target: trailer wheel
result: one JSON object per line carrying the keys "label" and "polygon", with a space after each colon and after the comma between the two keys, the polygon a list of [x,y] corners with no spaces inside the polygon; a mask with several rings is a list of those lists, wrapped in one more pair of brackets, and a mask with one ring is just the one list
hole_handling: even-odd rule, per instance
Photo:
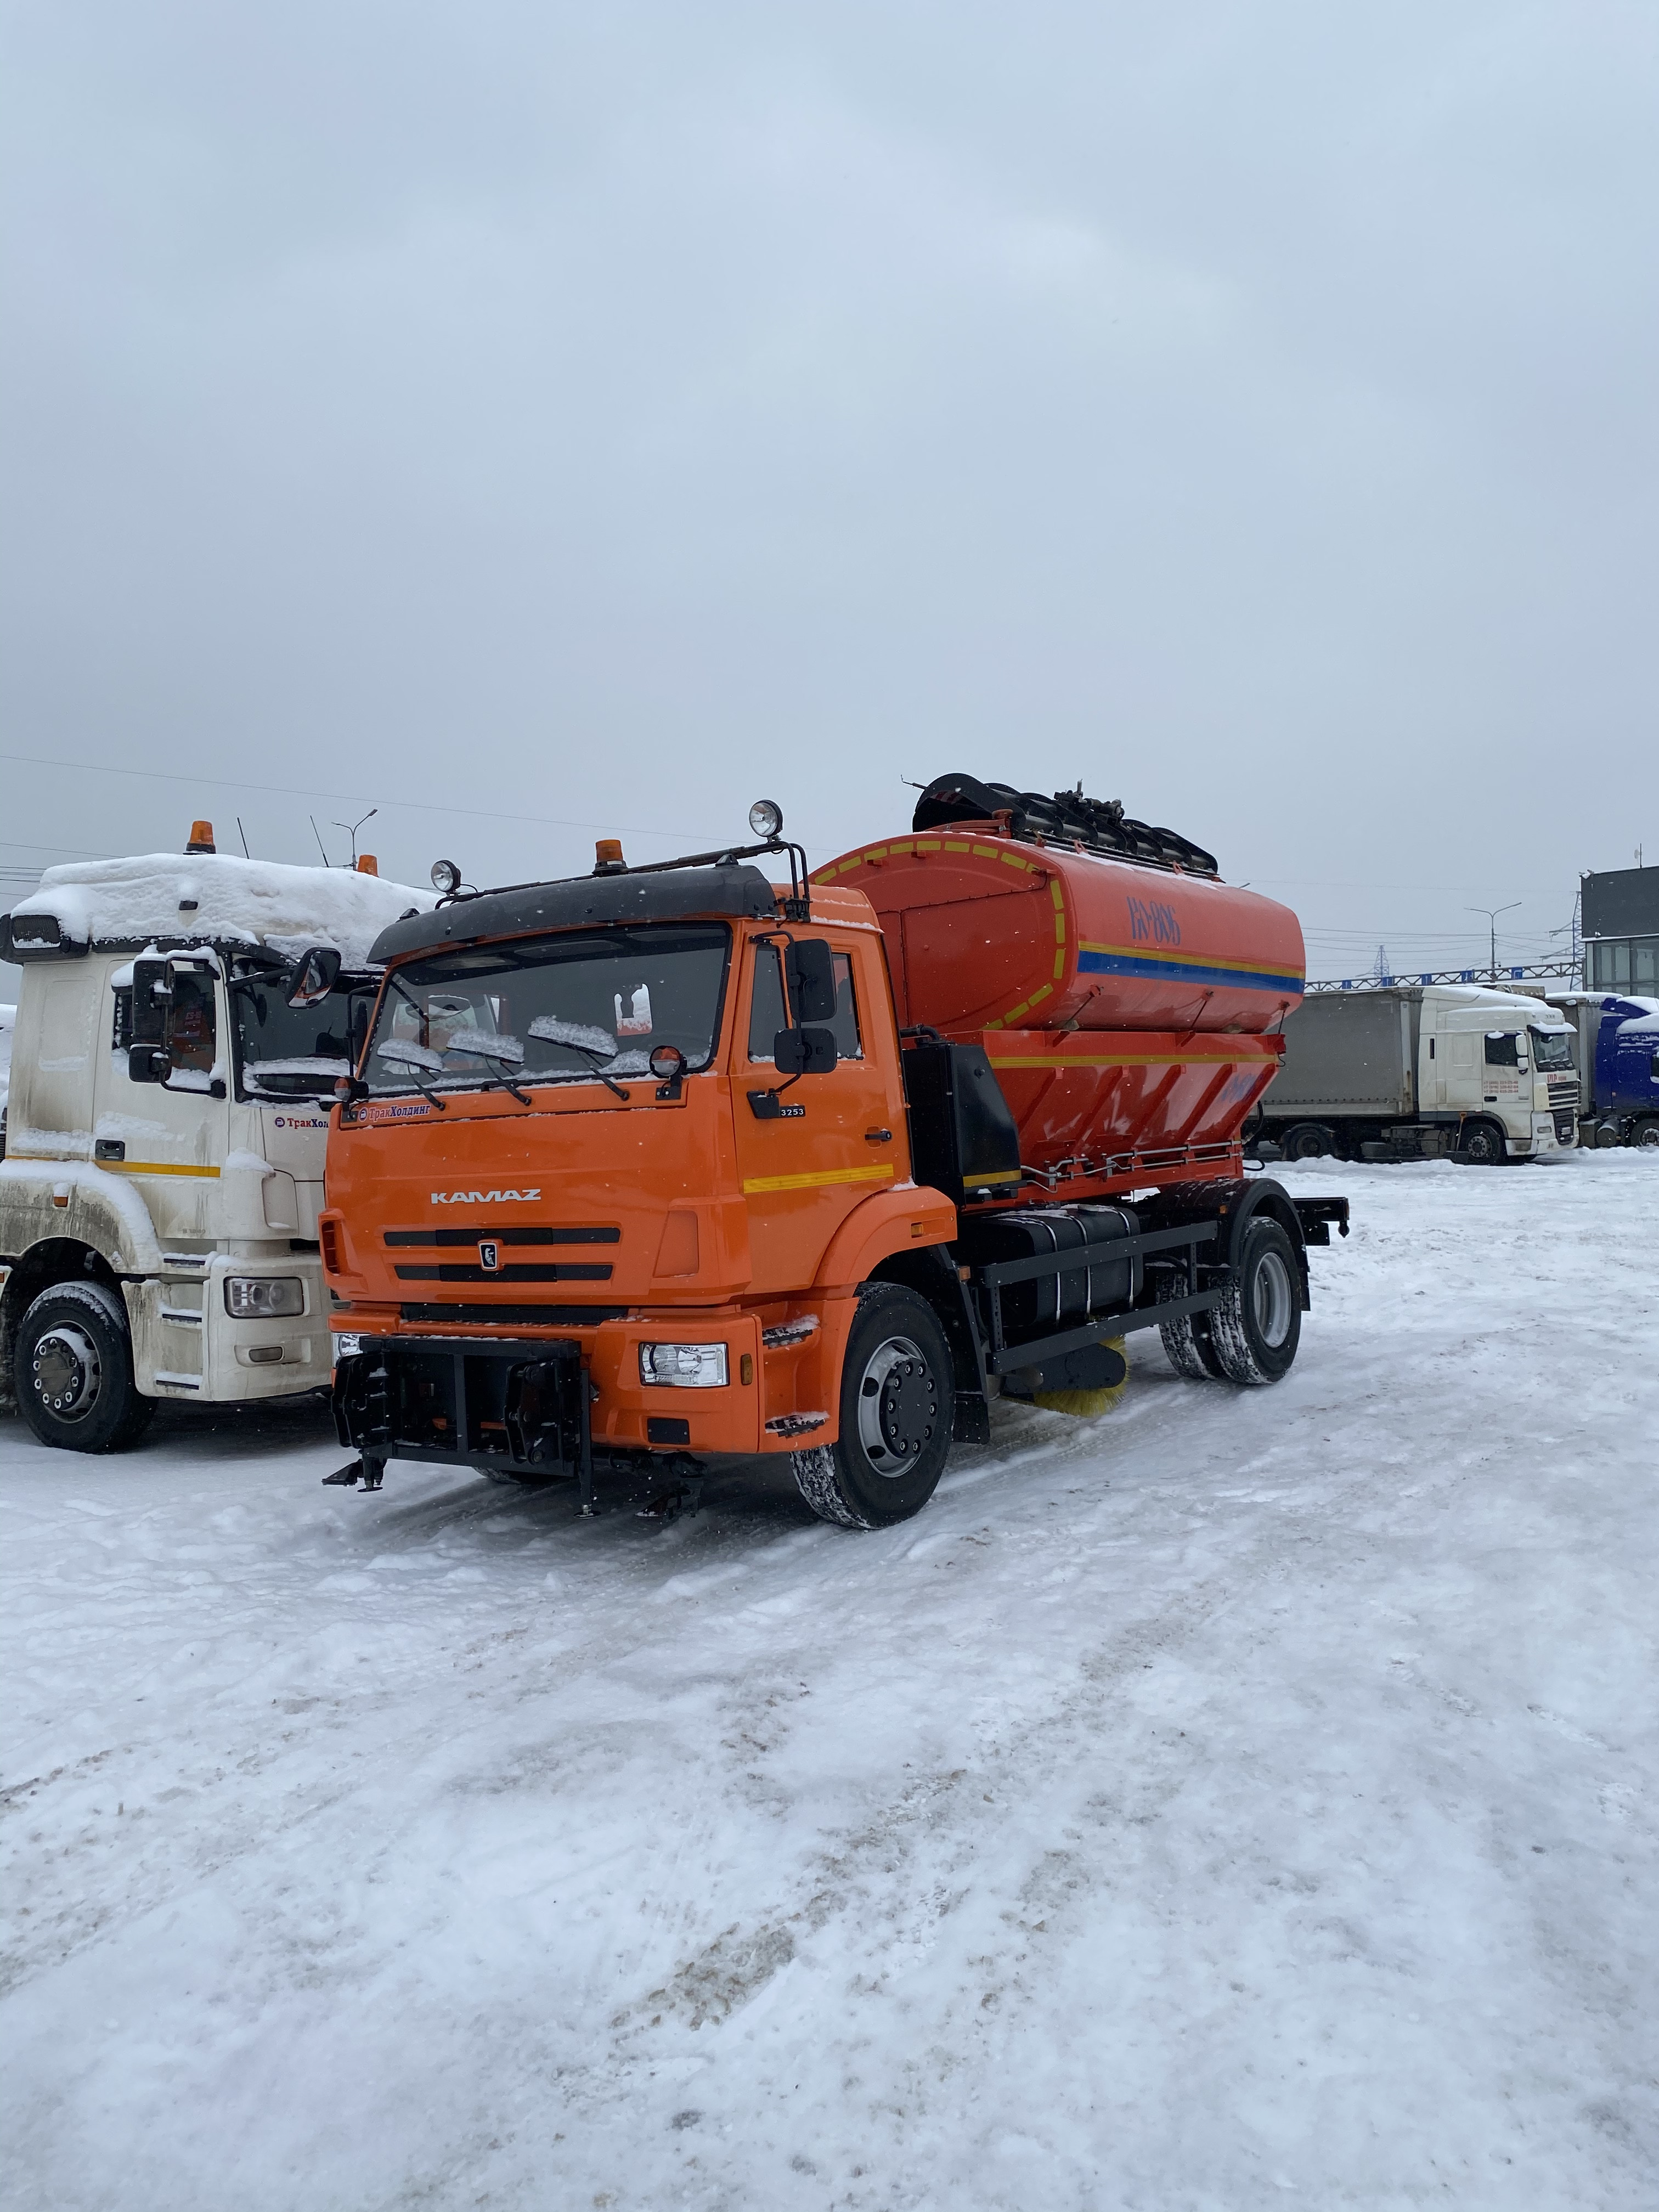
{"label": "trailer wheel", "polygon": [[949,1454],[954,1409],[954,1368],[947,1341],[933,1310],[918,1293],[901,1285],[883,1283],[866,1287],[850,1333],[840,1392],[840,1435],[837,1443],[794,1453],[792,1466],[800,1494],[817,1516],[844,1528],[867,1529],[902,1521],[920,1510],[935,1490]]}
{"label": "trailer wheel", "polygon": [[16,1367],[21,1408],[37,1437],[47,1445],[94,1454],[126,1449],[138,1440],[154,1415],[155,1401],[140,1395],[135,1384],[126,1316],[116,1294],[100,1284],[77,1281],[52,1286],[35,1298],[24,1315],[17,1340]]}
{"label": "trailer wheel", "polygon": [[1465,1124],[1458,1149],[1466,1164],[1486,1165],[1504,1164],[1508,1158],[1504,1133],[1495,1123],[1483,1119]]}
{"label": "trailer wheel", "polygon": [[1333,1133],[1328,1128],[1316,1123],[1304,1123],[1292,1127],[1280,1140],[1284,1158],[1297,1161],[1324,1157],[1335,1151]]}
{"label": "trailer wheel", "polygon": [[1209,1311],[1181,1316],[1160,1324],[1159,1334],[1166,1355],[1178,1374],[1189,1380],[1225,1379],[1225,1373],[1216,1350],[1210,1327]]}
{"label": "trailer wheel", "polygon": [[1246,1230],[1239,1264],[1209,1317],[1214,1349],[1227,1379],[1242,1387],[1259,1386],[1279,1380],[1293,1363],[1299,1340],[1301,1303],[1297,1257],[1290,1237],[1279,1223],[1258,1218]]}

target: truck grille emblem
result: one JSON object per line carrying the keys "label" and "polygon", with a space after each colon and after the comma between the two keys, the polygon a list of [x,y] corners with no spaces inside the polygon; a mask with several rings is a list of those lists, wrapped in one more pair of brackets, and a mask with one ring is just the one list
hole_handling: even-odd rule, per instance
{"label": "truck grille emblem", "polygon": [[494,1240],[481,1240],[478,1246],[479,1261],[481,1267],[487,1271],[496,1271],[500,1266],[498,1245]]}

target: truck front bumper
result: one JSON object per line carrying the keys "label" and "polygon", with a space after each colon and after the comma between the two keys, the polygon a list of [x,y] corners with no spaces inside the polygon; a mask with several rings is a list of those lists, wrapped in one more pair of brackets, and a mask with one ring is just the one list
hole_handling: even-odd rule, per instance
{"label": "truck front bumper", "polygon": [[[831,1310],[801,1335],[786,1327],[766,1329],[755,1313],[681,1310],[610,1320],[567,1334],[414,1334],[352,1329],[353,1315],[337,1315],[333,1401],[340,1441],[368,1458],[422,1460],[524,1474],[577,1474],[585,1454],[634,1455],[642,1453],[746,1454],[790,1449],[798,1435],[833,1442],[836,1425],[828,1412],[800,1411],[804,1398],[832,1407],[836,1398],[816,1381],[819,1362],[837,1359],[844,1332]],[[643,1381],[640,1346],[648,1342],[724,1347],[726,1382],[706,1387],[671,1387]]]}

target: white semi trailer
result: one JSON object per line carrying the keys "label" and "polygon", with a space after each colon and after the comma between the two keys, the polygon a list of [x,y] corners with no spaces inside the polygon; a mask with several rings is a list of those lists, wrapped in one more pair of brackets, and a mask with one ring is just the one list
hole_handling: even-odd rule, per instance
{"label": "white semi trailer", "polygon": [[1285,1023],[1285,1052],[1280,1070],[1264,1096],[1255,1134],[1291,1159],[1329,1155],[1376,1160],[1449,1157],[1480,1164],[1534,1158],[1576,1145],[1579,1084],[1572,1057],[1573,1030],[1558,1012],[1528,996],[1477,985],[1376,987],[1310,994]]}
{"label": "white semi trailer", "polygon": [[331,1360],[317,1225],[334,1080],[350,1071],[379,976],[368,970],[368,946],[388,923],[433,904],[433,895],[380,879],[371,860],[354,872],[250,861],[214,851],[210,824],[197,823],[185,855],[154,855],[48,870],[39,890],[0,918],[0,957],[21,966],[8,1103],[0,1129],[0,1404],[16,1405],[45,1443],[90,1452],[125,1448],[143,1432],[158,1401],[228,1402],[301,1394],[328,1386]]}

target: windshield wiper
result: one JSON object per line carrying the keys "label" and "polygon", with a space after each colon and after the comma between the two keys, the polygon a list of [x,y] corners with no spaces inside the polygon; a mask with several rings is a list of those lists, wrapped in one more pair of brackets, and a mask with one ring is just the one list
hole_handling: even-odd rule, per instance
{"label": "windshield wiper", "polygon": [[[531,1037],[580,1053],[596,1063],[594,1070],[600,1081],[626,1103],[630,1095],[597,1063],[617,1057],[617,1042],[597,1026],[567,1022],[556,1017],[540,1016],[532,1020],[528,1033]],[[594,1037],[601,1041],[596,1043],[587,1041]]]}
{"label": "windshield wiper", "polygon": [[520,1103],[528,1108],[533,1103],[529,1095],[518,1088],[507,1071],[512,1067],[522,1066],[522,1047],[511,1053],[492,1048],[489,1040],[450,1047],[452,1050],[481,1059],[505,1063],[501,1073],[491,1079],[484,1088],[503,1087]]}
{"label": "windshield wiper", "polygon": [[[627,1103],[631,1095],[596,1064],[593,1072],[600,1081],[620,1099]],[[594,1048],[567,1040],[559,1040],[568,1048],[586,1054],[597,1062],[601,1056]]]}

